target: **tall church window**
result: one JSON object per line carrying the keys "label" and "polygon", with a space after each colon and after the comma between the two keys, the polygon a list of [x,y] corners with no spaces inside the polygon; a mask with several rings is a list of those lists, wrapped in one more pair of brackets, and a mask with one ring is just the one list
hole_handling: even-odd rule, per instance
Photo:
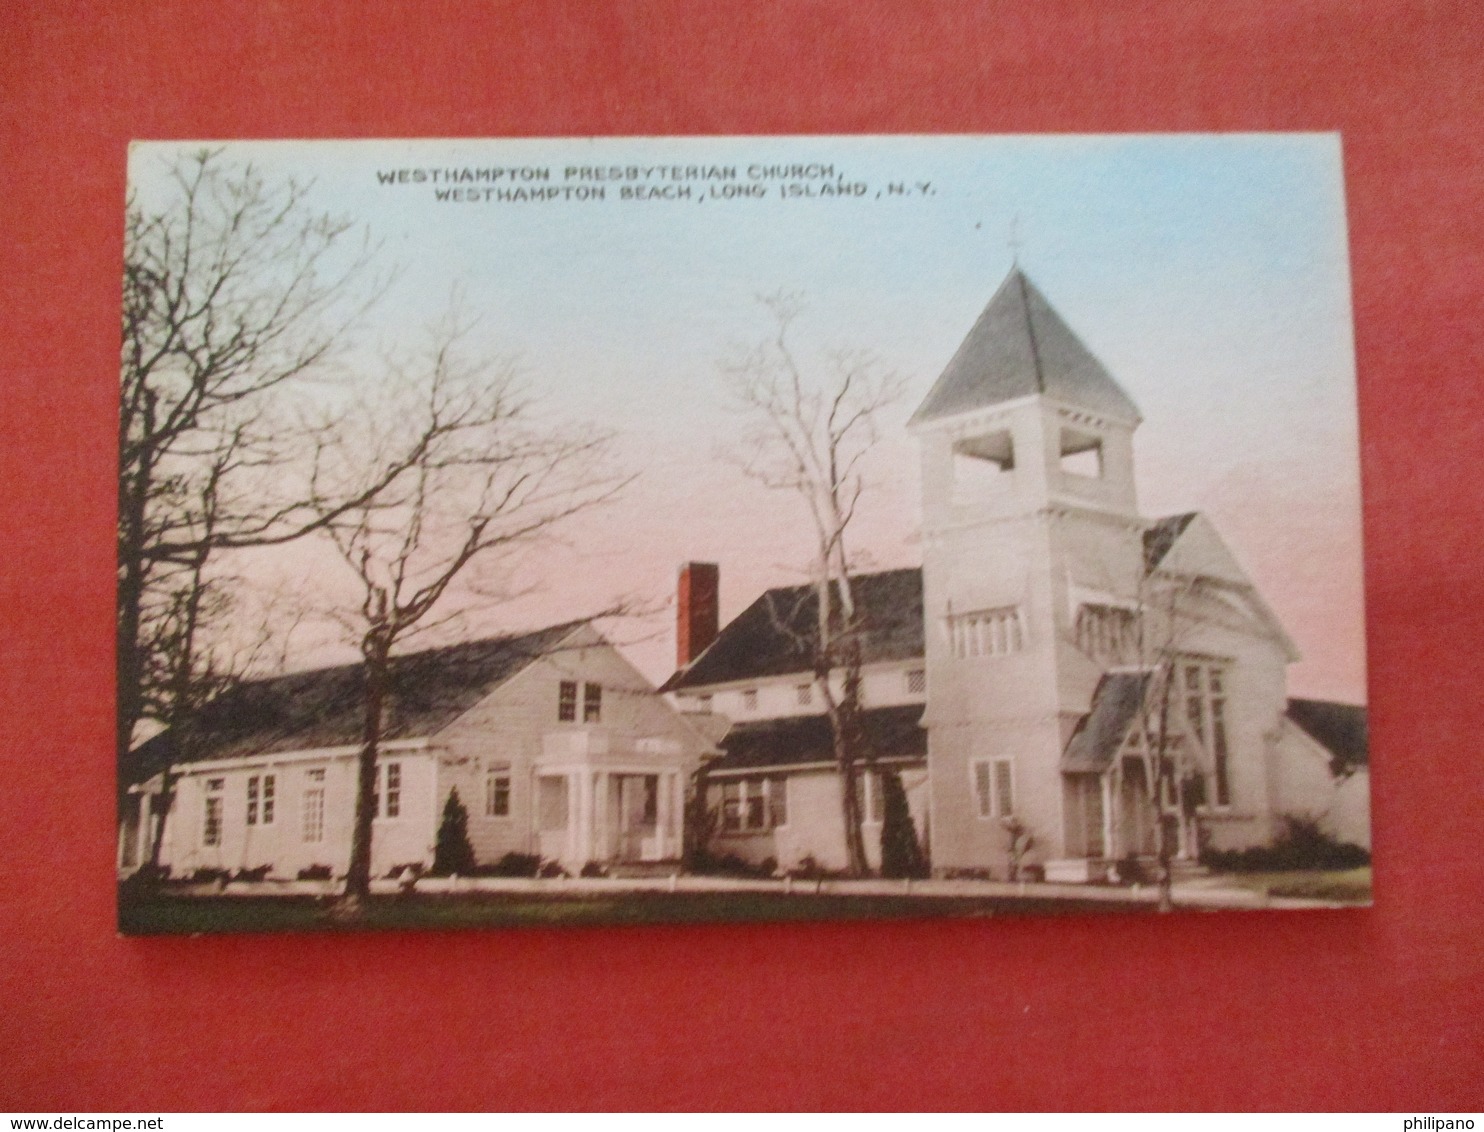
{"label": "tall church window", "polygon": [[576,681],[564,681],[559,682],[558,713],[558,721],[563,722],[575,722],[577,717],[577,706],[578,686]]}
{"label": "tall church window", "polygon": [[1192,734],[1200,740],[1211,758],[1213,795],[1216,806],[1227,806],[1231,804],[1229,741],[1227,726],[1225,672],[1221,666],[1210,661],[1185,659],[1179,663],[1181,689],[1185,702],[1187,723]]}
{"label": "tall church window", "polygon": [[1006,655],[1021,651],[1024,646],[1024,632],[1018,606],[1006,606],[998,608],[950,616],[948,622],[951,651],[956,658],[965,659]]}

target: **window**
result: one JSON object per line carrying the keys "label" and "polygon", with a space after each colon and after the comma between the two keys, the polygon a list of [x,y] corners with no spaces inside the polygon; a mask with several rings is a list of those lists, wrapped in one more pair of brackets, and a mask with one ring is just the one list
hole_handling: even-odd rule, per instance
{"label": "window", "polygon": [[978,761],[972,764],[973,778],[977,814],[981,818],[1008,818],[1014,815],[1013,760],[1006,758]]}
{"label": "window", "polygon": [[312,770],[307,773],[308,782],[316,784],[306,787],[303,796],[302,823],[302,840],[307,843],[316,843],[322,841],[324,836],[324,809],[325,795],[323,770]]}
{"label": "window", "polygon": [[1018,606],[1007,606],[966,614],[949,616],[948,624],[951,649],[955,657],[962,659],[1005,655],[1021,651],[1024,645],[1024,636]]}
{"label": "window", "polygon": [[577,717],[577,683],[573,681],[561,681],[559,687],[558,720],[562,722],[575,722]]}
{"label": "window", "polygon": [[1116,662],[1131,661],[1137,657],[1139,645],[1139,616],[1136,610],[1103,604],[1084,604],[1079,607],[1073,633],[1077,644],[1085,654],[1101,660]]}
{"label": "window", "polygon": [[786,779],[782,777],[733,779],[722,783],[722,831],[728,833],[747,833],[762,832],[787,823]]}
{"label": "window", "polygon": [[1203,744],[1211,759],[1213,794],[1216,806],[1229,806],[1231,802],[1229,750],[1226,716],[1225,674],[1220,665],[1207,661],[1184,659],[1179,664],[1181,689],[1186,705],[1186,717],[1190,732]]}
{"label": "window", "polygon": [[744,711],[753,712],[757,711],[758,707],[758,691],[755,689],[747,689],[742,692],[742,705]]}
{"label": "window", "polygon": [[487,771],[485,781],[485,816],[490,817],[508,817],[510,813],[511,777],[509,767],[492,767]]}
{"label": "window", "polygon": [[599,722],[601,714],[602,686],[595,683],[586,683],[584,689],[583,722],[588,723]]}
{"label": "window", "polygon": [[202,845],[208,847],[220,846],[222,838],[222,808],[223,800],[221,794],[224,787],[224,778],[207,779],[202,832]]}
{"label": "window", "polygon": [[382,800],[383,766],[378,764],[374,781],[371,807],[373,816],[378,817],[395,818],[400,815],[400,799],[402,779],[400,762],[385,763],[385,803],[383,809]]}
{"label": "window", "polygon": [[924,669],[911,669],[906,674],[905,681],[907,694],[912,695],[926,694],[926,675]]}
{"label": "window", "polygon": [[808,706],[812,704],[813,698],[813,688],[811,684],[801,684],[796,687],[797,700],[798,706]]}
{"label": "window", "polygon": [[261,816],[261,825],[272,825],[274,818],[275,786],[275,775],[249,776],[247,783],[246,825],[250,826],[257,825]]}

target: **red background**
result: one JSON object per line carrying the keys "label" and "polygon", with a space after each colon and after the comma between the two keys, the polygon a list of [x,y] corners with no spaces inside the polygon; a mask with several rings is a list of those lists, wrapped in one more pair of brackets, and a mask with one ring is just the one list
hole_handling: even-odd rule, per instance
{"label": "red background", "polygon": [[[1374,1108],[1438,1111],[1484,1106],[1484,798],[1480,771],[1484,405],[1481,266],[1484,19],[1470,2],[984,3],[19,4],[0,5],[0,302],[5,328],[0,466],[0,712],[5,776],[0,791],[0,1107],[32,1109],[611,1107]],[[1377,902],[1372,911],[1075,920],[128,940],[114,936],[111,693],[113,454],[125,145],[130,138],[1341,129],[1352,231],[1365,487]]]}

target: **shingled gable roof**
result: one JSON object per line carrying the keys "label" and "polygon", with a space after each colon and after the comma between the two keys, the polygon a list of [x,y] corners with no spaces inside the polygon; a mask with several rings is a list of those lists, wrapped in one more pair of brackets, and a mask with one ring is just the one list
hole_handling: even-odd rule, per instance
{"label": "shingled gable roof", "polygon": [[[182,759],[172,731],[155,736],[131,753],[127,763],[129,781],[142,781],[170,763],[246,756],[349,745],[360,742],[365,668],[358,663],[295,673],[240,684],[206,706],[195,720],[198,740],[191,755]],[[393,699],[384,738],[393,741],[433,736],[535,660],[552,653],[585,622],[578,621],[527,633],[468,642],[395,657],[392,662]]]}
{"label": "shingled gable roof", "polygon": [[1114,672],[1103,675],[1095,690],[1090,711],[1079,723],[1063,753],[1060,768],[1065,771],[1088,772],[1102,772],[1111,765],[1142,705],[1151,677],[1147,672]]}
{"label": "shingled gable roof", "polygon": [[[675,673],[660,690],[666,692],[807,671],[816,631],[817,597],[811,585],[769,589],[723,629],[716,639],[691,665]],[[852,595],[866,625],[863,641],[864,664],[920,658],[924,655],[922,574],[919,567],[852,576]]]}
{"label": "shingled gable roof", "polygon": [[1293,698],[1287,702],[1286,716],[1332,755],[1332,769],[1340,775],[1368,764],[1368,722],[1366,706],[1327,701]]}
{"label": "shingled gable roof", "polygon": [[913,424],[954,415],[1034,394],[1046,394],[1063,402],[1129,422],[1138,422],[1141,418],[1134,403],[1017,265],[1002,283],[911,420]]}
{"label": "shingled gable roof", "polygon": [[[707,765],[708,774],[776,769],[835,762],[828,716],[817,714],[738,723],[720,742],[725,754]],[[920,703],[864,710],[860,717],[861,732],[870,758],[896,762],[925,759],[927,736],[920,724],[923,708]]]}
{"label": "shingled gable roof", "polygon": [[1157,568],[1189,525],[1197,516],[1196,511],[1170,516],[1157,520],[1143,533],[1144,563],[1146,573],[1151,573]]}

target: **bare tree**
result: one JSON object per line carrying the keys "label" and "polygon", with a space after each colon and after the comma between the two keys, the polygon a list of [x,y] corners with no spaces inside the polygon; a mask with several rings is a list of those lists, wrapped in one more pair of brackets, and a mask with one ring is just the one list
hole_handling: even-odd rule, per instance
{"label": "bare tree", "polygon": [[[856,877],[868,873],[858,779],[862,759],[870,756],[862,735],[860,684],[866,619],[855,601],[847,539],[866,488],[862,465],[878,438],[878,416],[901,395],[901,382],[865,352],[838,350],[828,354],[819,376],[806,375],[790,343],[790,330],[802,311],[799,297],[782,293],[761,299],[777,326],[773,338],[722,365],[735,398],[749,420],[742,466],[747,474],[769,488],[790,492],[805,502],[815,540],[808,575],[816,609],[813,630],[797,642],[803,647],[829,720],[834,760],[840,776],[848,868]],[[780,629],[794,625],[794,617],[774,611]]]}
{"label": "bare tree", "polygon": [[1144,579],[1135,623],[1138,666],[1148,679],[1138,715],[1144,803],[1153,826],[1159,910],[1172,910],[1173,863],[1184,842],[1196,840],[1197,809],[1205,802],[1205,772],[1210,761],[1202,736],[1193,734],[1181,700],[1181,665],[1190,632],[1200,621],[1193,606],[1202,596],[1205,588],[1201,577],[1166,577],[1155,574]]}
{"label": "bare tree", "polygon": [[364,665],[364,696],[352,843],[342,914],[352,914],[369,893],[376,766],[387,710],[394,695],[392,658],[401,643],[458,615],[451,598],[456,590],[492,597],[479,579],[526,547],[553,539],[564,521],[613,499],[630,480],[611,471],[611,436],[600,431],[560,427],[542,420],[510,363],[470,358],[464,344],[469,330],[452,319],[432,333],[428,350],[410,362],[391,362],[389,375],[395,389],[383,413],[340,431],[337,443],[318,464],[316,481],[340,480],[335,499],[358,498],[356,506],[334,505],[323,513],[323,529],[357,581],[361,604],[340,620],[355,635]]}
{"label": "bare tree", "polygon": [[202,151],[167,166],[162,193],[146,202],[136,190],[128,204],[125,229],[119,431],[116,746],[123,760],[142,718],[175,724],[222,686],[219,667],[197,653],[204,631],[224,606],[211,585],[213,559],[222,550],[286,542],[316,528],[332,510],[307,492],[305,434],[293,427],[283,400],[294,385],[323,371],[352,321],[376,290],[374,282],[361,293],[371,249],[347,222],[312,211],[304,184],[272,184],[251,166],[229,166],[218,152]]}

